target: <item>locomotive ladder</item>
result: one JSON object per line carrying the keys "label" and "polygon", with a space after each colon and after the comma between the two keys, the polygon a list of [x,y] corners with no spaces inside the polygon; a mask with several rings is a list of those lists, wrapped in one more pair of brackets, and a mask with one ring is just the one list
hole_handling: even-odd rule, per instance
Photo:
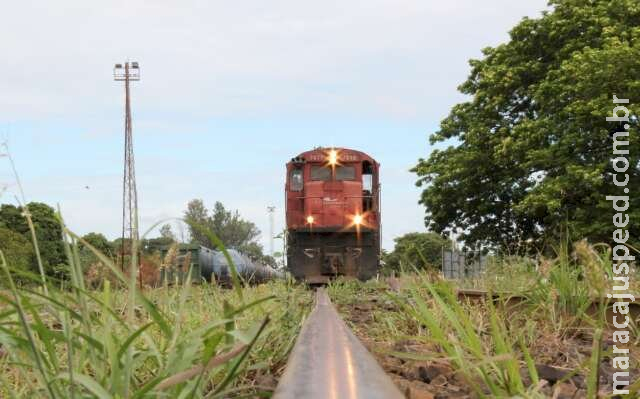
{"label": "locomotive ladder", "polygon": [[349,329],[337,313],[324,289],[319,287],[316,292],[316,303],[314,309],[306,321],[298,337],[284,373],[273,396],[276,399],[328,399],[332,398],[339,399],[392,399],[404,397],[372,356]]}

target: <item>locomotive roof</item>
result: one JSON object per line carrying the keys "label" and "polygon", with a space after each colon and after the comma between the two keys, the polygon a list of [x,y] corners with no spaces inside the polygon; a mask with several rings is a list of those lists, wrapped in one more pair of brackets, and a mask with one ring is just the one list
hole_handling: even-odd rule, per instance
{"label": "locomotive roof", "polygon": [[337,147],[319,147],[312,150],[306,151],[291,159],[292,162],[295,159],[303,158],[308,161],[314,162],[312,155],[317,155],[319,154],[325,156],[329,151],[334,150],[341,154],[357,155],[359,163],[360,162],[367,160],[373,163],[377,164],[376,160],[364,152],[347,148]]}

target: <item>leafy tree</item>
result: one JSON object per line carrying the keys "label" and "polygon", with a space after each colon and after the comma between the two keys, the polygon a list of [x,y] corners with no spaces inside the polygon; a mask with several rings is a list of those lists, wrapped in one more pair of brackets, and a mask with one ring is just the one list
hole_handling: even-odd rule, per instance
{"label": "leafy tree", "polygon": [[254,261],[273,267],[277,267],[277,262],[275,258],[271,256],[264,253],[264,248],[258,242],[252,241],[237,248],[240,252],[246,255]]}
{"label": "leafy tree", "polygon": [[150,254],[154,252],[158,251],[171,245],[176,242],[176,238],[173,232],[170,224],[164,224],[160,229],[160,237],[145,239],[142,240],[141,244],[143,252]]}
{"label": "leafy tree", "polygon": [[253,260],[258,261],[262,260],[263,254],[263,247],[259,243],[255,242],[250,242],[236,248],[239,251],[246,255]]}
{"label": "leafy tree", "polygon": [[[35,273],[37,269],[34,269],[35,259],[34,249],[31,242],[22,235],[5,227],[0,227],[0,250],[3,254],[10,269],[19,271],[20,272],[28,272]],[[4,273],[0,273],[0,282],[4,281],[5,279]],[[18,280],[21,277],[16,276]]]}
{"label": "leafy tree", "polygon": [[[537,19],[523,19],[510,33],[511,41],[493,48],[484,48],[484,59],[470,61],[472,69],[469,79],[458,88],[472,99],[455,106],[430,139],[431,143],[451,141],[447,149],[433,151],[427,160],[421,159],[414,170],[419,177],[417,185],[425,187],[420,201],[426,208],[426,225],[438,233],[461,229],[463,241],[470,245],[483,245],[518,250],[526,241],[534,251],[568,233],[572,239],[585,237],[593,241],[610,241],[613,210],[607,195],[622,195],[621,188],[613,186],[612,152],[613,134],[624,127],[604,120],[613,112],[612,96],[631,99],[628,107],[633,115],[640,103],[640,3],[636,0],[551,0],[552,9]],[[638,117],[632,117],[629,123],[629,188],[633,191],[640,187],[640,146]],[[630,237],[637,243],[640,232],[640,195],[630,195]]]}
{"label": "leafy tree", "polygon": [[[113,256],[113,248],[111,243],[103,234],[99,233],[92,232],[81,237],[92,246],[104,254],[108,256]],[[82,250],[83,245],[80,243],[80,247]]]}
{"label": "leafy tree", "polygon": [[[123,241],[122,237],[116,237],[111,243],[112,252],[116,257],[121,255],[123,243]],[[127,253],[130,244],[128,239],[124,239],[125,247],[125,253]]]}
{"label": "leafy tree", "polygon": [[173,233],[172,228],[170,224],[164,224],[160,229],[160,236],[164,238],[168,238],[174,241],[176,240],[175,234]]}
{"label": "leafy tree", "polygon": [[208,237],[200,232],[196,225],[209,230],[217,235],[227,248],[234,248],[246,255],[253,260],[275,267],[277,263],[273,257],[264,254],[264,248],[256,241],[260,235],[260,231],[254,223],[244,219],[240,215],[238,211],[228,211],[221,202],[216,202],[213,209],[209,212],[204,205],[203,201],[198,198],[189,202],[185,214],[185,219],[189,227],[192,242],[208,247],[212,245]]}
{"label": "leafy tree", "polygon": [[284,269],[285,262],[284,257],[284,252],[276,251],[273,255],[272,257],[274,262],[274,264],[268,264],[274,268],[279,269]]}
{"label": "leafy tree", "polygon": [[[86,242],[108,257],[113,257],[116,252],[115,252],[111,242],[101,233],[90,232],[82,237]],[[98,257],[88,248],[81,243],[78,244],[81,261],[81,265],[84,267],[90,267],[99,261]]]}
{"label": "leafy tree", "polygon": [[29,233],[29,228],[26,220],[23,214],[21,209],[13,205],[7,204],[2,204],[0,207],[0,225],[22,235],[27,236]]}
{"label": "leafy tree", "polygon": [[[255,240],[259,237],[260,231],[254,223],[246,220],[242,219],[238,211],[227,211],[221,202],[216,202],[211,213],[206,209],[202,200],[197,199],[189,202],[185,214],[185,219],[189,223],[191,236],[193,242],[198,243],[204,246],[212,246],[207,236],[200,233],[193,225],[196,224],[208,229],[216,234],[227,247],[240,249],[244,247],[249,250],[255,250],[255,248],[247,247],[251,244],[255,244]],[[260,248],[260,252],[262,255],[262,249]]]}
{"label": "leafy tree", "polygon": [[54,209],[43,203],[32,202],[26,205],[26,209],[8,204],[3,204],[0,208],[0,222],[7,228],[21,235],[31,243],[31,233],[26,219],[24,215],[25,209],[29,212],[33,222],[44,267],[46,273],[51,275],[58,274],[63,270],[67,260],[62,241],[62,229],[56,217]]}
{"label": "leafy tree", "polygon": [[401,267],[408,268],[415,267],[419,269],[436,268],[440,268],[442,263],[442,250],[445,245],[450,245],[450,241],[435,233],[409,233],[394,239],[395,243],[395,247],[393,251],[389,253],[383,253],[383,258],[386,269],[400,271]]}
{"label": "leafy tree", "polygon": [[206,235],[201,233],[199,229],[193,227],[196,225],[205,228],[211,228],[209,212],[201,199],[194,199],[187,204],[187,209],[184,214],[186,222],[189,226],[189,230],[192,242],[205,246],[211,246]]}
{"label": "leafy tree", "polygon": [[278,263],[277,259],[273,256],[269,255],[264,255],[260,261],[262,263],[275,269],[279,268],[278,267]]}
{"label": "leafy tree", "polygon": [[254,223],[247,220],[242,219],[238,211],[227,211],[221,202],[216,202],[212,213],[211,222],[211,230],[215,232],[225,245],[239,248],[247,245],[255,241],[260,235],[260,231]]}

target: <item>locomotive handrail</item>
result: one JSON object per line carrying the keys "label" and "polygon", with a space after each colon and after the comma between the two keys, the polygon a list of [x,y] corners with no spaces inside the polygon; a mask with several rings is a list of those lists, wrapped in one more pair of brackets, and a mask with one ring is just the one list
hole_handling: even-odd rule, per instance
{"label": "locomotive handrail", "polygon": [[399,399],[404,397],[372,356],[348,328],[337,313],[324,289],[319,288],[316,293],[316,306],[306,321],[298,337],[284,373],[273,396],[276,399],[324,399],[328,398],[345,399]]}
{"label": "locomotive handrail", "polygon": [[[344,196],[344,198],[374,198],[374,195],[367,195],[355,196],[351,195],[353,196]],[[296,199],[302,199],[317,198],[322,199],[326,197],[324,196],[299,196],[301,197],[296,197]]]}

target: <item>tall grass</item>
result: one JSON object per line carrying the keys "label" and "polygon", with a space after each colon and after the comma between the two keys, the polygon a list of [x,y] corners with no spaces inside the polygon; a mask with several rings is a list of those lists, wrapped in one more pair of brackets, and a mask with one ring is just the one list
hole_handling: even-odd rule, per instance
{"label": "tall grass", "polygon": [[[17,288],[4,255],[0,252],[0,268],[9,285],[7,292],[0,293],[0,344],[6,356],[0,359],[0,397],[99,398],[148,398],[225,397],[259,392],[260,388],[248,385],[247,375],[262,370],[270,374],[283,361],[303,318],[305,305],[310,300],[304,289],[279,282],[256,288],[244,289],[236,279],[233,293],[215,286],[192,287],[188,278],[185,285],[143,292],[136,287],[136,270],[133,264],[127,275],[110,259],[66,228],[62,222],[70,280],[63,285],[47,280],[44,275],[30,286]],[[78,243],[83,243],[110,270],[124,289],[114,288],[106,280],[100,292],[90,290],[84,285],[83,266],[79,261]],[[279,325],[271,327],[272,317]]]}
{"label": "tall grass", "polygon": [[[611,354],[611,349],[604,349],[607,335],[606,312],[607,302],[600,300],[610,289],[610,253],[605,246],[592,246],[580,241],[571,250],[563,246],[555,259],[542,259],[537,269],[528,261],[524,264],[515,264],[517,272],[496,265],[493,270],[505,269],[505,276],[486,276],[476,283],[482,287],[499,287],[503,293],[490,293],[485,300],[462,301],[457,292],[458,281],[446,281],[425,272],[418,272],[400,277],[400,289],[386,289],[386,296],[396,307],[370,311],[371,324],[358,327],[361,333],[384,345],[379,349],[390,355],[407,361],[447,363],[456,375],[454,382],[460,377],[476,397],[495,398],[518,397],[529,398],[550,397],[563,384],[579,374],[585,385],[580,393],[581,397],[595,398],[609,387],[599,385],[601,368]],[[380,305],[380,285],[336,282],[329,291],[338,304],[356,304],[355,313],[363,314],[357,304],[374,298]],[[540,365],[560,366],[565,376],[552,386],[537,373]],[[394,343],[409,342],[410,351],[398,351]],[[630,397],[637,397],[640,388],[640,380],[632,386]],[[640,342],[637,326],[633,324],[632,342]],[[560,363],[555,363],[555,358],[560,352],[570,357]],[[637,351],[633,351],[633,364],[638,365]],[[513,287],[508,284],[510,276],[516,277]],[[590,350],[584,351],[585,344]]]}
{"label": "tall grass", "polygon": [[[507,328],[506,323],[499,316],[491,301],[487,301],[487,318],[479,319],[459,302],[456,292],[447,284],[436,285],[429,281],[423,281],[421,285],[428,290],[431,303],[415,288],[410,288],[406,300],[396,295],[390,295],[404,311],[427,329],[428,335],[415,337],[418,341],[435,343],[477,396],[482,398],[501,397],[543,397],[535,387],[527,388],[520,374],[520,358],[516,355],[518,347],[524,350],[524,357],[527,361],[531,381],[537,381],[538,377],[530,355],[524,345],[519,345],[518,337],[513,335]],[[413,359],[421,358],[413,354]],[[433,357],[429,356],[424,359],[429,360]]]}

